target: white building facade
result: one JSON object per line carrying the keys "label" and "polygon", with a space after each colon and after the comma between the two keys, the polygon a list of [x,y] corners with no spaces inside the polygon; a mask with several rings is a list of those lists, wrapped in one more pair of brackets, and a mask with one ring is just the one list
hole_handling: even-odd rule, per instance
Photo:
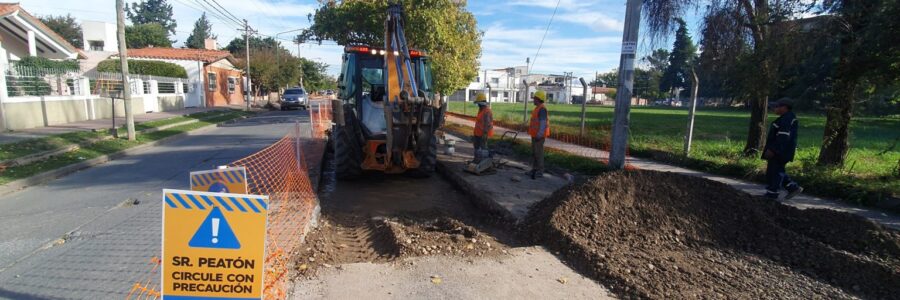
{"label": "white building facade", "polygon": [[528,74],[526,65],[501,69],[479,70],[479,76],[464,89],[459,90],[450,97],[450,101],[474,101],[477,94],[483,92],[487,95],[488,101],[492,103],[511,103],[529,101],[537,89],[547,92],[548,102],[557,103],[572,103],[573,97],[583,97],[583,87],[578,79],[570,75]]}

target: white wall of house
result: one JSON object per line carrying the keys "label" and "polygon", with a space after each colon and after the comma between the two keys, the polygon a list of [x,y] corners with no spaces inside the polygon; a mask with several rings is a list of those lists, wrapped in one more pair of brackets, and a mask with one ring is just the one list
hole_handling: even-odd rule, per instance
{"label": "white wall of house", "polygon": [[203,65],[202,61],[179,60],[131,57],[128,59],[133,60],[162,61],[175,64],[185,68],[188,78],[184,81],[189,85],[189,90],[185,91],[185,107],[199,107],[203,106],[205,102],[202,84],[203,78],[201,72]]}
{"label": "white wall of house", "polygon": [[[83,21],[82,26],[84,46],[84,50],[87,52],[96,51],[100,51],[111,52],[118,51],[118,43],[116,33],[116,25],[112,23],[108,23],[99,21]],[[96,41],[104,43],[102,49],[92,49],[90,41]]]}

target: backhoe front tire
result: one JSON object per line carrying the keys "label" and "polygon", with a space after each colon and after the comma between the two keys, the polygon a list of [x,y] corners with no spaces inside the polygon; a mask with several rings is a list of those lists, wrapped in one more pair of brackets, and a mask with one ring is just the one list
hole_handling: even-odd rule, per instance
{"label": "backhoe front tire", "polygon": [[332,142],[334,153],[335,172],[338,179],[343,180],[352,180],[360,177],[362,173],[361,165],[363,157],[362,148],[359,141],[359,133],[356,129],[358,128],[352,113],[345,113],[345,125],[335,125],[332,131]]}

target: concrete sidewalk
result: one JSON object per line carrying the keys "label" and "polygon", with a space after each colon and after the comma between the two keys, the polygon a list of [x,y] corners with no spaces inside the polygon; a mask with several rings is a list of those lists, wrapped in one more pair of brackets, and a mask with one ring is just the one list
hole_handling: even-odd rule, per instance
{"label": "concrete sidewalk", "polygon": [[[782,203],[803,209],[812,208],[829,209],[856,214],[889,227],[900,230],[900,216],[886,212],[850,205],[836,200],[817,197],[806,194],[802,194],[786,201],[782,200]],[[761,195],[765,192],[762,184],[692,170],[657,162],[631,157],[626,158],[626,163],[640,169],[662,171],[702,177],[727,184],[737,189],[753,195]],[[547,139],[544,146],[580,156],[600,160],[607,160],[610,154],[605,151],[567,143],[551,139]],[[446,121],[452,123],[466,126],[474,127],[474,121],[447,114]],[[523,141],[530,142],[530,138],[527,133],[519,132],[518,139]],[[495,132],[515,131],[494,125]]]}
{"label": "concrete sidewalk", "polygon": [[[0,133],[0,144],[4,144],[18,142],[24,140],[49,136],[59,134],[82,131],[87,131],[103,129],[109,129],[112,125],[112,119],[97,119],[63,124],[59,124],[46,127],[39,127],[16,131]],[[140,114],[134,116],[135,124],[140,123],[208,111],[221,110],[228,109],[228,107],[211,107],[209,108],[189,108],[171,111]],[[116,117],[116,123],[119,127],[125,123],[125,117]]]}

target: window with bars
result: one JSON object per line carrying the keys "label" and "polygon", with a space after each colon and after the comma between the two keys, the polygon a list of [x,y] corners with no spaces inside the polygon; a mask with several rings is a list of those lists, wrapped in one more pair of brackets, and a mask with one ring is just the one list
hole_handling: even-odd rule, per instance
{"label": "window with bars", "polygon": [[208,90],[211,91],[216,91],[217,85],[217,78],[216,73],[212,72],[208,72]]}
{"label": "window with bars", "polygon": [[236,77],[228,77],[228,93],[230,94],[234,94],[236,89],[236,85],[237,79]]}

